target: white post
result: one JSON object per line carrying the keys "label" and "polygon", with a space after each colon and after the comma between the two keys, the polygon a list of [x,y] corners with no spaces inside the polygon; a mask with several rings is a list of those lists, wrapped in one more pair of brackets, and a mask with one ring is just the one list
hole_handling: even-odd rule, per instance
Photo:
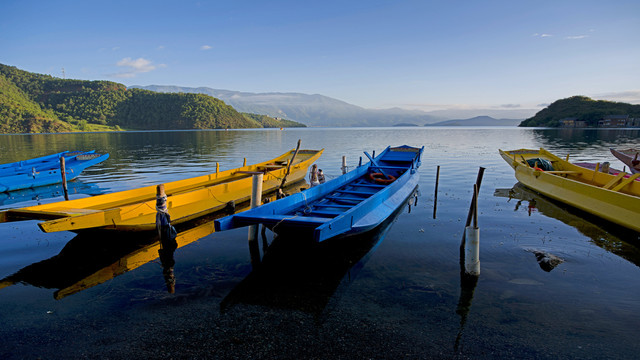
{"label": "white post", "polygon": [[347,171],[346,156],[342,156],[342,164],[341,171],[342,169],[342,174],[346,174]]}
{"label": "white post", "polygon": [[480,274],[479,245],[479,230],[477,222],[477,215],[478,193],[479,189],[477,184],[474,184],[473,209],[473,225],[465,227],[465,261],[465,271],[468,275],[479,276]]}
{"label": "white post", "polygon": [[[259,174],[254,174],[252,177],[252,192],[250,204],[250,208],[252,209],[258,206],[262,203],[262,194],[263,174],[261,173]],[[252,225],[249,227],[248,240],[251,241],[255,241],[258,239],[258,235],[259,225]]]}
{"label": "white post", "polygon": [[476,227],[470,226],[465,228],[465,272],[470,275],[479,276],[480,274],[479,246],[479,229]]}

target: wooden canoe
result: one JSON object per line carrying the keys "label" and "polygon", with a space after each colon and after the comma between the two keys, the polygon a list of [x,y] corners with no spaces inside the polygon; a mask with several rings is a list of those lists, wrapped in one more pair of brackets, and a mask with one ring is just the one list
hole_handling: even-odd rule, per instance
{"label": "wooden canoe", "polygon": [[610,148],[611,153],[618,159],[626,165],[627,165],[632,173],[640,173],[640,150],[634,149],[618,150]]}
{"label": "wooden canoe", "polygon": [[[418,184],[419,176],[417,170],[420,165],[420,158],[424,148],[402,146],[387,148],[374,159],[365,152],[371,161],[335,179],[274,202],[263,205],[242,213],[226,217],[215,221],[217,231],[255,224],[263,224],[278,234],[293,233],[302,236],[311,236],[317,242],[343,235],[350,235],[365,232],[380,224],[400,207],[414,191]],[[387,178],[377,180],[378,175]]]}
{"label": "wooden canoe", "polygon": [[[507,151],[499,150],[501,156],[515,171],[515,176],[520,183],[544,195],[627,228],[640,232],[640,187],[639,174],[630,175],[623,172],[614,175],[578,166],[567,161],[541,148],[537,150],[533,149],[523,149]],[[543,166],[547,163],[551,164],[550,168]]]}
{"label": "wooden canoe", "polygon": [[[168,211],[171,217],[172,224],[179,224],[215,212],[223,210],[231,202],[239,203],[250,200],[252,184],[251,172],[263,172],[263,193],[270,192],[280,187],[291,159],[290,172],[286,179],[287,184],[299,181],[305,177],[308,167],[319,158],[324,150],[291,150],[280,156],[271,160],[256,164],[172,182],[164,184],[167,197]],[[47,220],[38,224],[44,232],[67,231],[77,231],[96,229],[127,231],[143,231],[155,229],[156,207],[156,185],[140,188],[85,198],[8,210],[0,212],[0,222],[14,221],[32,219]]]}
{"label": "wooden canoe", "polygon": [[0,172],[0,192],[6,192],[54,184],[62,182],[60,166],[60,158],[65,157],[65,167],[66,179],[69,181],[74,179],[86,168],[104,161],[109,157],[109,154],[97,154],[93,152],[68,153],[63,154],[51,161],[43,161],[24,166],[9,167]]}

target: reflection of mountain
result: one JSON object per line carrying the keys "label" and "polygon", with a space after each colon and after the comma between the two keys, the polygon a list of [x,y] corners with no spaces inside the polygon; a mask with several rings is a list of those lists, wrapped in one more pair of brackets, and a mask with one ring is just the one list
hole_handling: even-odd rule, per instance
{"label": "reflection of mountain", "polygon": [[[593,243],[602,248],[635,264],[640,267],[640,248],[631,244],[640,245],[640,234],[608,222],[592,215],[546,197],[526,187],[520,183],[516,183],[512,189],[496,189],[493,196],[519,200],[515,204],[515,210],[522,206],[528,206],[531,211],[537,211],[544,215],[558,220],[577,229],[582,234],[592,239]],[[527,205],[522,205],[523,201],[527,201]]]}
{"label": "reflection of mountain", "polygon": [[275,239],[265,252],[262,262],[254,267],[253,271],[224,298],[221,304],[222,312],[237,303],[254,304],[276,308],[294,309],[317,315],[321,314],[336,291],[343,281],[351,281],[364,264],[372,251],[384,238],[395,219],[405,207],[400,207],[398,211],[378,227],[364,234],[332,239],[317,244],[306,238],[283,237]]}
{"label": "reflection of mountain", "polygon": [[[39,187],[23,189],[9,192],[0,193],[0,205],[9,205],[32,200],[38,201],[40,204],[40,200],[65,196],[61,184],[52,184],[54,185],[39,186]],[[105,193],[99,186],[91,183],[85,183],[76,179],[76,180],[67,182],[69,196],[76,194],[97,195]]]}
{"label": "reflection of mountain", "polygon": [[576,151],[576,144],[580,144],[579,148],[597,147],[601,147],[608,156],[610,144],[617,144],[622,143],[626,140],[632,142],[636,142],[638,137],[640,137],[640,130],[636,129],[609,129],[605,130],[594,128],[558,128],[556,129],[535,129],[534,134],[536,141],[541,144],[540,146],[547,149],[560,149],[575,153]]}

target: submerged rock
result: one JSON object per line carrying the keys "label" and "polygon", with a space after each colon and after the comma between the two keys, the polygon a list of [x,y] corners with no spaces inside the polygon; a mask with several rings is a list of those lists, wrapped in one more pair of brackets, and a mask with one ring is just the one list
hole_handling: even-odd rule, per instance
{"label": "submerged rock", "polygon": [[564,259],[547,252],[539,250],[531,249],[527,249],[527,251],[531,252],[535,255],[539,265],[542,270],[549,272],[560,264],[564,262]]}

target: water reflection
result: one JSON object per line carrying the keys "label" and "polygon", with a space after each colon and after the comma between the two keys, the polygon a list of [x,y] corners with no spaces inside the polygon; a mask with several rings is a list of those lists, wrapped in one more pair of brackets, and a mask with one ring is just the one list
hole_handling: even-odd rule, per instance
{"label": "water reflection", "polygon": [[[61,184],[53,184],[51,185],[41,186],[34,188],[30,188],[7,192],[0,193],[0,209],[15,207],[9,205],[25,202],[36,202],[36,204],[41,204],[43,200],[64,197],[63,189]],[[67,183],[68,189],[68,193],[70,197],[78,197],[83,195],[92,196],[104,194],[106,191],[96,184],[84,182],[80,180],[76,179]]]}
{"label": "water reflection", "polygon": [[591,239],[591,242],[605,250],[623,258],[640,267],[640,248],[636,247],[640,244],[640,234],[608,222],[592,215],[546,197],[526,187],[518,182],[510,189],[495,189],[494,196],[507,198],[509,202],[514,201],[514,211],[518,211],[525,201],[530,216],[536,212],[548,217],[553,218],[573,227],[581,233]]}
{"label": "water reflection", "polygon": [[640,130],[636,129],[601,129],[579,128],[559,128],[555,129],[534,129],[533,134],[535,139],[541,146],[550,150],[573,154],[586,152],[587,155],[592,155],[599,154],[600,156],[611,157],[608,149],[611,147],[629,147],[637,142],[640,135]]}
{"label": "water reflection", "polygon": [[[58,254],[48,259],[28,265],[15,273],[0,280],[0,289],[18,283],[28,284],[38,287],[53,289],[58,289],[54,294],[54,299],[60,299],[91,287],[98,285],[159,258],[163,269],[162,273],[168,292],[173,293],[175,289],[176,279],[172,269],[175,264],[174,254],[177,249],[211,234],[215,231],[213,220],[226,215],[226,212],[217,212],[177,226],[178,232],[174,237],[160,239],[157,232],[122,232],[88,231],[79,234],[68,242]],[[309,186],[305,181],[300,181],[284,188],[285,195],[295,193]],[[246,202],[237,205],[234,210],[240,212],[248,209],[250,205]],[[264,198],[273,201],[276,196],[275,192],[265,194]]]}
{"label": "water reflection", "polygon": [[303,311],[318,317],[324,313],[328,304],[340,286],[350,283],[371,255],[376,246],[381,243],[396,218],[404,209],[404,204],[382,224],[368,232],[358,235],[331,239],[317,244],[309,237],[276,237],[265,250],[261,261],[255,260],[252,272],[235,287],[221,302],[221,312],[239,303]]}

